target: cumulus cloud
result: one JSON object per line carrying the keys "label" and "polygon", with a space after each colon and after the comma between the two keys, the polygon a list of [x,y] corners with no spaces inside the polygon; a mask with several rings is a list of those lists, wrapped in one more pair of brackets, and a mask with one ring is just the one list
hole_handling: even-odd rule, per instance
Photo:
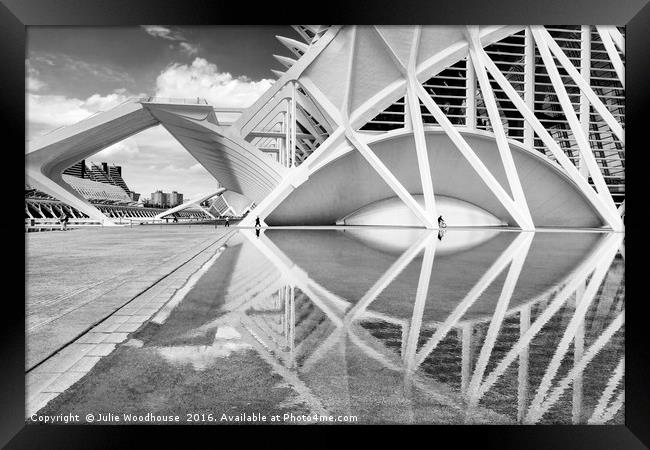
{"label": "cumulus cloud", "polygon": [[98,94],[94,94],[85,99],[70,98],[62,95],[43,95],[31,92],[27,93],[27,119],[29,123],[54,128],[75,123],[88,117],[98,111],[103,111],[114,107],[127,100],[129,96],[124,90],[119,90],[105,96]]}
{"label": "cumulus cloud", "polygon": [[198,97],[204,98],[211,104],[218,107],[247,107],[254,103],[274,82],[270,79],[264,79],[257,81],[253,81],[245,77],[236,78],[226,72],[219,72],[216,65],[202,58],[195,58],[191,64],[172,64],[162,71],[156,80],[156,96],[167,97],[193,98]]}

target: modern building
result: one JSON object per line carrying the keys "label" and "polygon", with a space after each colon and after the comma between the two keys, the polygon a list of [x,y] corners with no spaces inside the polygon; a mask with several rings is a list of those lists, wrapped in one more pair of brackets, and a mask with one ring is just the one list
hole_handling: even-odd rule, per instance
{"label": "modern building", "polygon": [[157,190],[151,194],[150,204],[157,207],[166,208],[170,208],[175,207],[183,203],[183,194],[173,191],[170,193],[166,193],[161,190]]}
{"label": "modern building", "polygon": [[440,214],[450,226],[509,226],[529,230],[546,227],[623,229],[625,182],[624,28],[595,26],[295,26],[302,40],[279,38],[293,56],[275,56],[284,67],[273,86],[233,122],[224,119],[225,110],[212,107],[201,99],[181,100],[141,97],[30,142],[26,160],[28,178],[35,186],[97,218],[102,214],[72,192],[59,174],[70,165],[146,128],[161,124],[229,191],[243,195],[256,210],[241,222],[250,226],[258,216],[267,225],[403,225],[436,228]]}
{"label": "modern building", "polygon": [[177,206],[183,203],[183,194],[175,191],[172,191],[169,195],[169,206],[172,207]]}

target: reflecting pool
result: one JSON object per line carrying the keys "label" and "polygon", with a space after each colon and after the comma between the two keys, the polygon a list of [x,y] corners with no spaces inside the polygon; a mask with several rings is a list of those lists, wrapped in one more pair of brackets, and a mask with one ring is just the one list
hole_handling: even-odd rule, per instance
{"label": "reflecting pool", "polygon": [[86,376],[87,380],[59,396],[43,409],[53,412],[94,409],[166,413],[190,412],[269,414],[280,412],[356,417],[356,423],[499,424],[624,424],[624,251],[622,234],[587,232],[548,232],[528,233],[494,230],[449,230],[441,233],[418,229],[359,228],[324,229],[293,229],[241,230],[231,236],[174,297]]}

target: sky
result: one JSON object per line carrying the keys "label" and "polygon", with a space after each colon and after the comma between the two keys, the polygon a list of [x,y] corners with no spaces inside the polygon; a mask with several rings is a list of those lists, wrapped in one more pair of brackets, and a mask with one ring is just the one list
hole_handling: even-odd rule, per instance
{"label": "sky", "polygon": [[[75,123],[97,112],[109,109],[132,97],[143,96],[203,98],[216,107],[248,107],[276,80],[270,69],[284,70],[272,54],[291,56],[288,50],[275,39],[276,34],[298,39],[298,34],[289,26],[202,26],[182,27],[162,25],[135,27],[28,27],[26,65],[26,138],[31,139],[56,128]],[[88,159],[94,162],[104,161],[122,166],[122,175],[130,189],[147,198],[156,190],[181,192],[188,198],[199,195],[217,187],[217,181],[161,126],[156,126],[105,149]]]}

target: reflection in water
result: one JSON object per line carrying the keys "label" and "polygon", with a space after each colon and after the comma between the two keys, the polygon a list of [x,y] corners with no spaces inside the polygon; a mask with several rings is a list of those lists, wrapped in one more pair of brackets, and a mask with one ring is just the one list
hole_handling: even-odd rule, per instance
{"label": "reflection in water", "polygon": [[[253,347],[317,412],[358,415],[360,422],[439,423],[623,423],[624,385],[624,265],[621,234],[597,233],[531,233],[447,230],[438,234],[422,230],[336,230],[244,230],[230,240],[223,256],[214,262],[214,269],[205,269],[192,294],[182,300],[156,324],[160,328],[144,342],[170,362],[191,365],[199,372],[234,351]],[[209,278],[226,267],[229,272],[226,288]]]}

